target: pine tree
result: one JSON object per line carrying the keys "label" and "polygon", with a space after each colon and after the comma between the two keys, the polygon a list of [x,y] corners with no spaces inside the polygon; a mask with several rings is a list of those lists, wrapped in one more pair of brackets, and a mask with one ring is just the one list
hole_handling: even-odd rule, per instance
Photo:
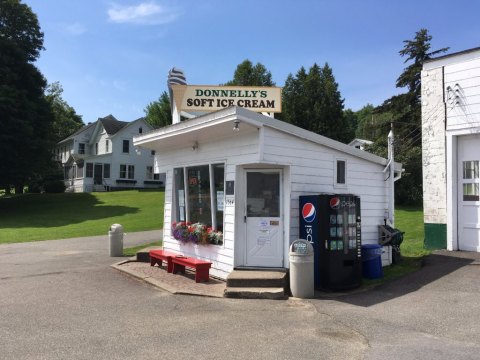
{"label": "pine tree", "polygon": [[298,71],[295,77],[290,74],[287,79],[283,91],[283,104],[282,119],[285,121],[308,130],[342,142],[348,142],[352,140],[354,136],[354,128],[350,125],[343,112],[344,107],[342,98],[333,74],[331,67],[326,63],[323,68],[314,63],[307,73],[303,67]]}
{"label": "pine tree", "polygon": [[393,124],[395,136],[394,140],[395,160],[402,163],[405,170],[401,180],[397,183],[395,196],[397,204],[414,203],[421,203],[423,194],[422,186],[421,117],[421,72],[424,62],[433,56],[446,52],[449,48],[443,48],[434,51],[430,51],[432,37],[426,29],[421,29],[415,33],[414,40],[405,40],[403,49],[399,51],[400,56],[406,57],[405,62],[414,61],[402,71],[396,82],[397,87],[406,87],[408,91],[385,100],[383,104],[374,111],[384,116],[388,113],[389,121],[383,123],[383,130],[372,148],[375,152],[382,156],[386,151],[383,147],[387,144],[385,140],[390,129],[389,122]]}
{"label": "pine tree", "polygon": [[230,86],[276,86],[272,79],[272,75],[270,71],[268,71],[264,65],[260,63],[258,63],[254,66],[250,60],[246,59],[242,63],[238,65],[235,71],[233,79],[225,84],[223,85]]}

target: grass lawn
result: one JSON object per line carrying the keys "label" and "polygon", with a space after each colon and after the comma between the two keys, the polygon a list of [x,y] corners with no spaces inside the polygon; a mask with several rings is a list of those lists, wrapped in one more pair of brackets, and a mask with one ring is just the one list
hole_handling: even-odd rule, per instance
{"label": "grass lawn", "polygon": [[128,191],[93,193],[34,194],[29,194],[8,198],[0,196],[0,243],[22,242],[99,235],[107,234],[111,224],[118,223],[123,224],[125,232],[159,229],[163,228],[164,190],[132,190]]}
{"label": "grass lawn", "polygon": [[124,248],[123,251],[123,255],[126,256],[130,257],[136,255],[138,251],[139,251],[147,247],[156,246],[161,246],[163,245],[163,241],[158,241],[152,243],[140,245],[135,247],[128,248]]}
{"label": "grass lawn", "polygon": [[383,268],[384,276],[382,279],[368,280],[364,278],[364,284],[367,285],[380,283],[389,281],[402,276],[406,274],[417,270],[421,267],[422,261],[424,256],[430,254],[429,250],[424,249],[423,243],[424,239],[424,234],[423,211],[421,207],[397,207],[395,211],[395,227],[404,232],[404,239],[400,247],[401,251],[402,259],[399,263]]}

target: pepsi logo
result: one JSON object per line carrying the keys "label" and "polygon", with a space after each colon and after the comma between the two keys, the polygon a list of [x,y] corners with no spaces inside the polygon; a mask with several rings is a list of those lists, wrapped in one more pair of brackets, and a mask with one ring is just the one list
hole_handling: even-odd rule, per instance
{"label": "pepsi logo", "polygon": [[341,202],[339,197],[333,197],[335,198],[331,198],[329,203],[331,208],[334,209],[338,209],[340,205]]}
{"label": "pepsi logo", "polygon": [[311,203],[305,203],[303,206],[302,211],[302,215],[304,220],[308,223],[310,223],[314,221],[316,215],[316,211],[315,206]]}

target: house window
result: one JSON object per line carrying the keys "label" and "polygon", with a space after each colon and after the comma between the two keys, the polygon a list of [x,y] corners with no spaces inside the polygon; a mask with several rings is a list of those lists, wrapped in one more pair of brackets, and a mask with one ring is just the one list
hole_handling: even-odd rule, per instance
{"label": "house window", "polygon": [[121,164],[120,167],[120,178],[125,179],[134,179],[134,165],[129,165]]}
{"label": "house window", "polygon": [[186,221],[194,223],[198,222],[221,231],[223,230],[224,197],[224,164],[214,164],[210,165],[203,165],[184,168],[178,168],[174,169],[174,198],[175,208],[174,215],[176,221]]}
{"label": "house window", "polygon": [[78,147],[79,145],[79,148],[78,153],[81,154],[85,154],[85,143],[79,143]]}
{"label": "house window", "polygon": [[138,131],[140,135],[141,134],[143,133],[143,128],[141,127],[140,126]]}
{"label": "house window", "polygon": [[122,165],[124,164],[120,165],[120,172],[119,177],[123,179],[125,179],[127,176],[127,165]]}
{"label": "house window", "polygon": [[123,140],[123,153],[129,153],[129,140]]}
{"label": "house window", "polygon": [[84,174],[84,166],[83,162],[77,165],[77,178],[83,178]]}
{"label": "house window", "polygon": [[98,155],[99,153],[99,148],[98,143],[95,143],[95,154]]}
{"label": "house window", "polygon": [[106,153],[110,152],[109,151],[109,141],[107,138],[105,141],[105,145]]}
{"label": "house window", "polygon": [[86,163],[86,173],[85,177],[89,178],[93,178],[93,163]]}
{"label": "house window", "polygon": [[153,178],[153,166],[147,166],[146,169],[146,179],[148,180],[152,180]]}
{"label": "house window", "polygon": [[156,180],[160,180],[160,174],[156,173],[153,175],[153,179]]}
{"label": "house window", "polygon": [[104,167],[103,171],[104,173],[104,178],[110,178],[110,164],[104,164],[103,167]]}
{"label": "house window", "polygon": [[335,181],[334,186],[337,187],[346,187],[346,167],[347,163],[346,160],[341,159],[337,159],[336,161],[335,168]]}
{"label": "house window", "polygon": [[154,156],[155,154],[155,150],[151,150],[151,155]]}

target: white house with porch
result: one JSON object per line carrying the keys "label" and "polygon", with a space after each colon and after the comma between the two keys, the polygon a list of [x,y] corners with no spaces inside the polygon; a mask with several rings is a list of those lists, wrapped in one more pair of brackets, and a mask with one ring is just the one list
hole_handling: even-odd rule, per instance
{"label": "white house with porch", "polygon": [[108,190],[131,188],[151,188],[163,186],[166,177],[154,172],[153,164],[155,152],[151,150],[134,147],[132,139],[136,135],[151,131],[152,127],[142,118],[129,122],[120,121],[110,115],[103,118],[99,118],[96,122],[90,123],[57,144],[54,151],[55,159],[60,162],[64,170],[64,177],[67,191],[76,192],[109,191]]}

